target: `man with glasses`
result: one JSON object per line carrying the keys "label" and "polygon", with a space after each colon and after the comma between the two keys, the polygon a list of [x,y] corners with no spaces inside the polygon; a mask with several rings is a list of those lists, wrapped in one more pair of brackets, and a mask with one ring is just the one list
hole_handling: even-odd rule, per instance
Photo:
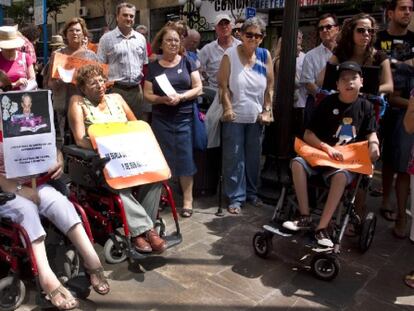
{"label": "man with glasses", "polygon": [[216,89],[218,88],[217,77],[218,70],[224,53],[228,48],[239,45],[242,42],[232,36],[232,28],[231,19],[228,15],[224,14],[220,14],[216,17],[214,25],[217,37],[217,40],[211,42],[203,47],[200,51],[199,56],[201,65],[201,69],[205,84]]}
{"label": "man with glasses", "polygon": [[[382,176],[383,198],[380,210],[382,216],[389,221],[396,221],[393,232],[396,237],[403,238],[406,236],[406,219],[405,208],[407,203],[409,191],[410,179],[407,169],[410,158],[411,148],[414,142],[414,136],[406,133],[403,127],[403,117],[407,108],[411,90],[414,86],[412,79],[414,69],[400,63],[414,58],[414,33],[407,29],[411,21],[413,9],[413,0],[394,0],[389,2],[386,10],[386,14],[388,21],[387,29],[378,33],[377,38],[376,48],[385,51],[391,59],[391,63],[394,64],[393,76],[394,80],[394,93],[390,96],[389,101],[390,106],[383,117],[381,127],[381,132],[383,140],[383,157]],[[396,173],[395,189],[397,201],[397,213],[392,207],[390,200],[394,177]]]}
{"label": "man with glasses", "polygon": [[106,33],[101,37],[97,53],[100,60],[103,63],[109,64],[109,73],[108,77],[110,81],[116,81],[111,92],[118,93],[123,97],[138,119],[142,118],[142,105],[143,97],[140,83],[143,77],[143,65],[148,63],[146,47],[146,40],[144,36],[133,29],[135,21],[136,7],[133,5],[125,2],[119,4],[116,9],[117,14],[116,18],[117,26],[114,30]]}
{"label": "man with glasses", "polygon": [[[319,92],[319,88],[316,83],[319,74],[325,67],[327,62],[332,55],[332,51],[336,45],[336,39],[339,29],[337,18],[334,14],[326,13],[319,17],[318,24],[318,31],[321,44],[306,53],[303,63],[300,83],[305,86],[308,96],[306,105],[307,109],[313,106],[315,96]],[[310,113],[305,113],[305,122],[308,117]]]}

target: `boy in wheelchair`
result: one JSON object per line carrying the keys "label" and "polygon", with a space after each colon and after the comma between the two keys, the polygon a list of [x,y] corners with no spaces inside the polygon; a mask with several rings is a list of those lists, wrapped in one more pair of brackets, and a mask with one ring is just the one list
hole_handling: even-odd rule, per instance
{"label": "boy in wheelchair", "polygon": [[[343,154],[332,146],[343,145],[350,142],[368,140],[370,156],[373,162],[379,158],[379,144],[376,132],[376,123],[374,109],[372,103],[359,96],[363,81],[361,67],[355,62],[350,61],[340,64],[337,68],[337,77],[336,77],[338,93],[328,96],[321,102],[313,113],[304,133],[304,140],[308,145],[326,152],[334,161],[343,161]],[[327,167],[311,167],[302,157],[297,157],[292,160],[291,165],[294,186],[299,206],[299,217],[294,220],[284,222],[282,227],[294,231],[312,228],[312,219],[310,215],[307,186],[307,181],[309,176],[322,174],[324,181],[330,184],[328,196],[318,225],[315,230],[315,237],[319,245],[326,247],[333,247],[333,243],[327,230],[331,219],[340,201],[346,186],[351,183],[355,174],[346,170]]]}

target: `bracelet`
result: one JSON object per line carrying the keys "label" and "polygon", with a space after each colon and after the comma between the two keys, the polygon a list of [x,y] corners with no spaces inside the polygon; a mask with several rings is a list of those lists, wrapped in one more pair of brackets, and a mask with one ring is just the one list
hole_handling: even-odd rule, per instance
{"label": "bracelet", "polygon": [[371,141],[373,142],[369,142],[369,145],[373,144],[377,144],[379,147],[379,142],[377,141]]}
{"label": "bracelet", "polygon": [[16,189],[15,193],[17,193],[21,190],[22,190],[23,187],[19,182],[16,187]]}

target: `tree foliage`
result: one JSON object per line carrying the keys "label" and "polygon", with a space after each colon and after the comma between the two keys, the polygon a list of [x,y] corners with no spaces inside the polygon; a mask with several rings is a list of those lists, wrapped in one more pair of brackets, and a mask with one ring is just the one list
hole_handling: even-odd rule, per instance
{"label": "tree foliage", "polygon": [[47,0],[47,13],[60,14],[62,13],[62,9],[67,6],[71,3],[75,2],[75,0]]}

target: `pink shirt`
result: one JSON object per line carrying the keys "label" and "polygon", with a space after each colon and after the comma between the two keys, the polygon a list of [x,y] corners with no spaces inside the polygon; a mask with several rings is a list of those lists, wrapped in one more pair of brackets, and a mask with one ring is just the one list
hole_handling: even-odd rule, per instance
{"label": "pink shirt", "polygon": [[18,55],[16,60],[12,61],[5,59],[0,52],[0,70],[3,70],[11,81],[12,83],[16,82],[19,78],[28,78],[28,67],[33,64],[32,59],[28,53],[24,53],[25,57],[25,61],[23,58],[23,53],[18,50]]}

